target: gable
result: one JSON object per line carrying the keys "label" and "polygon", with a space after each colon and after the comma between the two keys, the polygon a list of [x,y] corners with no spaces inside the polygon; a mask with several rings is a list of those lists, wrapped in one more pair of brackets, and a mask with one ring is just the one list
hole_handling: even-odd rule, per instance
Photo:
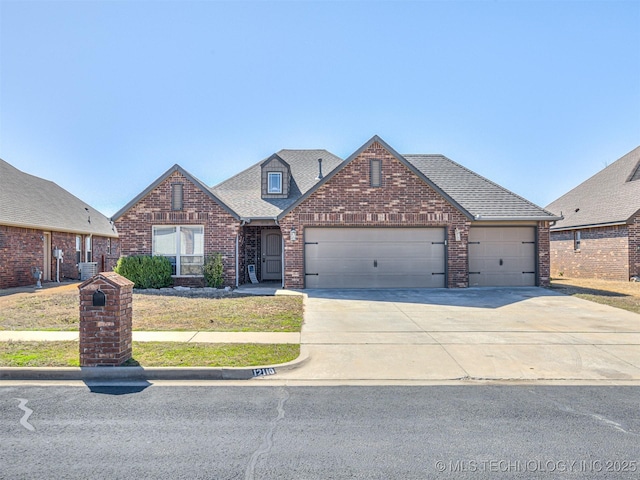
{"label": "gable", "polygon": [[[143,220],[149,222],[182,224],[205,223],[212,215],[225,214],[231,216],[219,203],[179,171],[174,171],[140,199],[117,219],[119,223],[126,218],[134,217],[138,220]],[[182,203],[181,208],[175,208],[176,187],[180,187],[182,195]]]}
{"label": "gable", "polygon": [[423,216],[424,222],[434,222],[447,223],[453,220],[453,216],[463,219],[466,215],[460,209],[427,183],[408,165],[391,152],[381,142],[373,141],[365,149],[361,149],[329,177],[290,211],[310,219],[316,217],[324,221],[343,221],[347,223],[374,221],[401,221],[406,215]]}
{"label": "gable", "polygon": [[[201,193],[203,198],[207,198],[235,219],[239,219],[238,215],[234,212],[200,181],[176,164],[172,167],[133,199],[112,217],[113,221],[117,221],[151,194],[158,196],[158,204],[156,210],[172,212],[172,200],[174,193],[169,185],[173,184],[183,184],[183,196],[184,194],[184,188],[188,187],[191,191]],[[174,216],[180,217],[177,213]]]}

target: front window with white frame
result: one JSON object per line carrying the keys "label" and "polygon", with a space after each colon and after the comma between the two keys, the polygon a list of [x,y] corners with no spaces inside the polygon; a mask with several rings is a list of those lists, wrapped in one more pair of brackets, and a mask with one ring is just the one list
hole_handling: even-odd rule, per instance
{"label": "front window with white frame", "polygon": [[282,173],[278,172],[268,172],[268,194],[277,194],[282,193]]}
{"label": "front window with white frame", "polygon": [[172,274],[178,276],[199,276],[203,274],[204,254],[204,226],[153,226],[153,255],[159,255],[167,257],[172,262]]}
{"label": "front window with white frame", "polygon": [[85,237],[85,261],[87,262],[91,262],[93,261],[92,254],[92,238],[90,235]]}

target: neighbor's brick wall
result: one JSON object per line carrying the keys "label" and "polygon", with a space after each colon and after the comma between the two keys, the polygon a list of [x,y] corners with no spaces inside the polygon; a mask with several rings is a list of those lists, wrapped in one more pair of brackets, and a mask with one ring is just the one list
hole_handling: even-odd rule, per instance
{"label": "neighbor's brick wall", "polygon": [[596,278],[610,280],[629,280],[629,260],[630,256],[628,239],[629,229],[626,225],[618,226],[582,229],[580,251],[574,251],[574,231],[563,231],[551,232],[550,239],[551,263],[551,276],[556,277],[564,276],[570,278]]}
{"label": "neighbor's brick wall", "polygon": [[640,275],[640,215],[636,215],[628,226],[628,240],[629,262],[629,278],[632,276]]}
{"label": "neighbor's brick wall", "polygon": [[98,263],[98,272],[106,272],[113,271],[116,265],[120,255],[119,239],[93,236],[92,249],[93,261]]}
{"label": "neighbor's brick wall", "polygon": [[[222,253],[225,273],[225,285],[231,286],[235,285],[235,244],[239,229],[239,222],[199,188],[193,184],[179,172],[175,172],[116,221],[116,225],[120,238],[120,249],[123,256],[152,254],[152,225],[204,225],[205,243],[205,254]],[[175,183],[183,183],[183,211],[171,211],[171,185]],[[183,277],[174,279],[176,284],[202,285],[202,277]]]}
{"label": "neighbor's brick wall", "polygon": [[[448,227],[448,287],[468,287],[467,241],[470,222],[465,216],[416,176],[376,142],[367,149],[279,222],[285,241],[285,288],[304,288],[304,227],[344,226],[397,227]],[[370,187],[370,159],[381,159],[383,184],[379,187]],[[297,228],[298,240],[292,243],[288,235],[292,227]],[[456,227],[461,231],[461,241],[456,241],[454,231]]]}
{"label": "neighbor's brick wall", "polygon": [[[6,226],[0,226],[0,288],[8,288],[20,286],[35,285],[36,281],[31,273],[31,269],[36,266],[42,269],[44,260],[44,243],[42,237],[45,231],[40,230]],[[59,280],[76,280],[80,278],[76,261],[76,233],[50,232],[51,236],[51,250],[58,248],[64,251],[64,260],[60,265]],[[105,251],[105,264],[111,271],[119,255],[118,239],[111,239],[105,237],[93,236],[93,251],[94,259],[101,266],[101,257]],[[57,277],[56,273],[57,263],[51,252],[51,280],[55,281]],[[106,245],[111,240],[111,255],[106,255]]]}
{"label": "neighbor's brick wall", "polygon": [[[52,246],[52,250],[57,248],[63,250],[63,260],[60,264],[60,280],[80,280],[80,275],[76,259],[76,234],[72,233],[53,232],[51,242]],[[56,279],[56,259],[52,256],[52,279]],[[84,249],[84,240],[82,246]]]}
{"label": "neighbor's brick wall", "polygon": [[32,275],[31,268],[35,266],[43,267],[43,241],[41,238],[42,232],[39,230],[4,226],[0,226],[0,288],[8,288],[18,286],[35,285],[36,281]]}

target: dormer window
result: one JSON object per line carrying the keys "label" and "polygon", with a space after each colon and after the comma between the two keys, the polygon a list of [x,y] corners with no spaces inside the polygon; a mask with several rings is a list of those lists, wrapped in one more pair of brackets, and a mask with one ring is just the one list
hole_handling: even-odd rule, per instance
{"label": "dormer window", "polygon": [[283,199],[289,197],[291,185],[291,170],[289,165],[275,153],[261,164],[261,196],[265,199]]}
{"label": "dormer window", "polygon": [[278,172],[268,172],[268,194],[282,194],[282,173]]}

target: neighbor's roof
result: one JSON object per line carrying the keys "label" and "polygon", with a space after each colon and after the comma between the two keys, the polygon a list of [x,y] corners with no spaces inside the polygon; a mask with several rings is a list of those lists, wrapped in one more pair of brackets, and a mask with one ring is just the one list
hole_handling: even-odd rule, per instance
{"label": "neighbor's roof", "polygon": [[497,219],[504,220],[554,220],[555,215],[510,191],[466,168],[442,155],[432,154],[408,154],[402,156],[421,173],[444,192],[477,221]]}
{"label": "neighbor's roof", "polygon": [[237,213],[241,218],[254,219],[275,219],[285,210],[295,203],[306,193],[313,189],[321,181],[317,178],[319,173],[318,159],[322,158],[322,169],[324,178],[344,161],[340,158],[326,150],[289,150],[285,149],[277,152],[278,156],[290,165],[291,173],[291,184],[288,198],[280,199],[262,198],[261,175],[261,167],[263,160],[225,181],[212,188],[211,191]]}
{"label": "neighbor's roof", "polygon": [[109,219],[93,208],[53,182],[22,172],[0,158],[0,225],[5,225],[80,234],[91,234],[112,237],[118,237],[115,227],[110,223]]}
{"label": "neighbor's roof", "polygon": [[640,208],[640,146],[639,146],[576,187],[550,204],[545,208],[565,217],[551,228],[556,230],[599,225],[626,223]]}

